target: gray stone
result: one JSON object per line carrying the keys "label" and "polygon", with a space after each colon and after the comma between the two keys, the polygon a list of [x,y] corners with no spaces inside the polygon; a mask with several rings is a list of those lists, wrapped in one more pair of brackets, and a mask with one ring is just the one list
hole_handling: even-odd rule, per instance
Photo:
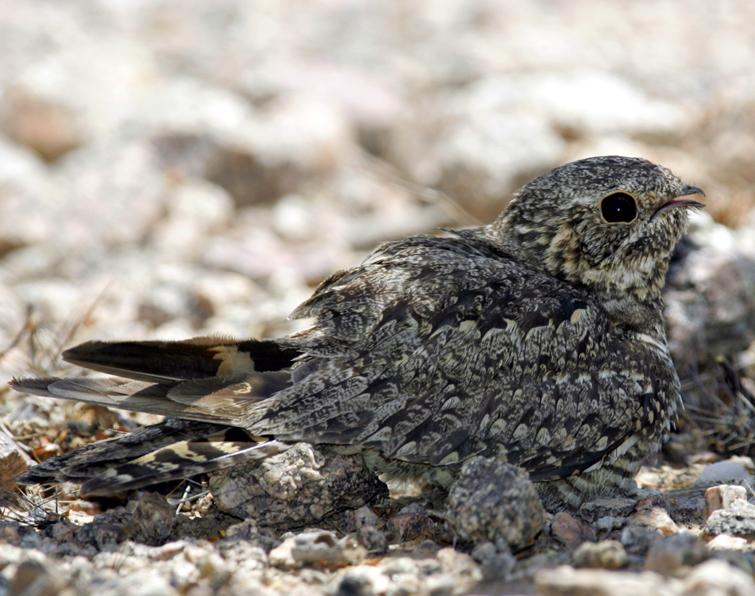
{"label": "gray stone", "polygon": [[448,499],[447,518],[454,531],[461,539],[476,542],[504,540],[515,550],[531,544],[544,525],[544,512],[536,491],[527,474],[520,468],[491,459],[476,457],[464,464],[458,479],[451,488]]}
{"label": "gray stone", "polygon": [[673,575],[682,567],[696,565],[707,558],[708,554],[702,541],[693,534],[685,531],[671,536],[665,537],[655,542],[649,549],[645,563],[645,569],[664,575]]}
{"label": "gray stone", "polygon": [[734,500],[727,509],[719,509],[711,513],[705,524],[705,531],[709,534],[715,535],[726,534],[747,538],[755,538],[755,505],[743,500]]}
{"label": "gray stone", "polygon": [[359,544],[351,535],[339,539],[333,532],[322,530],[309,530],[289,537],[269,553],[270,565],[284,569],[290,569],[306,565],[314,565],[327,568],[336,568],[360,563],[366,557],[366,549]]}
{"label": "gray stone", "polygon": [[535,575],[535,584],[538,594],[542,596],[637,596],[637,594],[662,594],[671,592],[666,590],[662,577],[657,574],[648,572],[640,573],[620,572],[604,570],[586,569],[577,570],[567,566],[562,566],[554,569],[542,570]]}
{"label": "gray stone", "polygon": [[211,476],[210,489],[219,510],[240,518],[252,518],[259,526],[296,527],[316,522],[338,511],[357,508],[377,498],[386,494],[385,485],[363,466],[361,458],[341,455],[334,451],[299,442],[283,453],[268,458],[259,464],[255,463],[238,466]]}
{"label": "gray stone", "polygon": [[575,567],[605,568],[603,569],[617,569],[626,566],[628,561],[627,554],[622,543],[614,540],[606,540],[595,543],[589,542],[584,543],[574,552],[573,559]]}
{"label": "gray stone", "polygon": [[755,593],[755,584],[751,575],[721,560],[710,560],[694,568],[684,580],[682,585],[681,594],[692,596],[700,594],[711,594],[733,596],[748,596]]}

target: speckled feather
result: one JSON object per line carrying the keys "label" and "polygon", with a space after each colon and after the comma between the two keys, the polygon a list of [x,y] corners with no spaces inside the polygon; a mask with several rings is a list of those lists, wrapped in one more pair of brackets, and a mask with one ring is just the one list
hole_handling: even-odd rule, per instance
{"label": "speckled feather", "polygon": [[[19,390],[161,413],[243,428],[257,441],[266,439],[281,447],[294,441],[357,446],[390,469],[416,474],[455,470],[472,454],[492,455],[525,468],[536,481],[563,480],[560,496],[573,503],[587,495],[626,482],[648,451],[658,447],[679,406],[679,382],[666,346],[660,295],[671,251],[685,229],[688,201],[676,199],[700,191],[685,185],[665,169],[644,160],[602,156],[562,166],[526,185],[494,224],[437,237],[421,236],[382,245],[358,267],[330,276],[293,315],[315,319],[311,329],[280,340],[236,342],[207,339],[178,343],[85,344],[67,354],[76,363],[135,379],[144,384],[135,395],[123,390],[115,399],[101,386],[82,391],[91,381],[32,380],[15,382]],[[600,200],[614,192],[630,193],[637,205],[637,219],[628,223],[608,223],[601,217]],[[24,479],[38,482],[43,475],[32,471]],[[137,464],[148,467],[149,459],[141,452]],[[196,458],[187,472],[203,471]],[[170,364],[175,355],[181,355],[180,366]],[[138,466],[123,474],[138,477]],[[97,463],[97,453],[82,460]],[[161,460],[170,446],[160,445]],[[59,481],[61,472],[46,477]]]}

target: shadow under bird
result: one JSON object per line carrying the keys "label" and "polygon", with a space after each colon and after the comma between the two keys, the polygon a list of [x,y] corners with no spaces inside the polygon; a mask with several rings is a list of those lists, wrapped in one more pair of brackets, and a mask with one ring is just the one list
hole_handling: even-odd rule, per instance
{"label": "shadow under bird", "polygon": [[100,378],[34,378],[13,380],[12,387],[22,392],[163,415],[167,421],[112,440],[95,443],[32,467],[19,478],[20,483],[80,482],[84,495],[108,495],[219,469],[282,452],[295,442],[347,446],[384,476],[413,476],[446,485],[467,459],[476,455],[499,458],[526,469],[542,493],[559,504],[575,505],[592,496],[630,488],[642,458],[659,447],[681,406],[679,381],[669,353],[664,328],[661,293],[672,250],[685,231],[688,211],[703,206],[695,198],[704,192],[681,181],[667,169],[639,158],[603,155],[560,166],[525,185],[493,223],[440,236],[417,236],[379,246],[360,266],[333,274],[292,315],[314,319],[308,330],[277,339],[240,341],[210,337],[179,341],[88,342],[64,352],[65,361],[112,376]]}

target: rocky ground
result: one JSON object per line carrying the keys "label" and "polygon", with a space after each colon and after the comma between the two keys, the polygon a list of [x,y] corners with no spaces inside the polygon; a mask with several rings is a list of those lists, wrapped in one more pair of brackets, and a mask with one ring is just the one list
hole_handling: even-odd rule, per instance
{"label": "rocky ground", "polygon": [[[755,427],[755,168],[755,86],[752,75],[755,5],[744,0],[727,3],[652,1],[638,3],[441,1],[437,2],[166,0],[159,2],[0,0],[0,483],[4,488],[0,524],[0,594],[296,593],[365,594],[457,593],[635,594],[754,594],[755,504],[752,487]],[[602,153],[636,154],[662,163],[707,191],[708,214],[698,217],[669,274],[667,313],[672,351],[685,387],[686,413],[665,449],[639,473],[640,498],[604,499],[555,515],[543,511],[528,480],[515,469],[474,460],[447,500],[417,499],[409,487],[386,487],[356,470],[344,455],[301,445],[253,471],[241,469],[116,502],[82,501],[73,486],[20,490],[11,483],[15,473],[31,463],[156,420],[17,395],[4,385],[14,375],[67,373],[58,355],[65,346],[92,338],[180,338],[201,335],[266,336],[296,329],[286,316],[330,271],[356,263],[378,242],[444,226],[486,222],[503,207],[511,191],[533,175],[566,160]]]}

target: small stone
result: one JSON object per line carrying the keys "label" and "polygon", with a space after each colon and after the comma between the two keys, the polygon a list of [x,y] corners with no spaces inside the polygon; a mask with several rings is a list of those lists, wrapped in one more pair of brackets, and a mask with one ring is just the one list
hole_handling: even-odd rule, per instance
{"label": "small stone", "polygon": [[752,478],[747,468],[740,459],[732,458],[728,460],[712,463],[705,466],[695,482],[695,486],[704,486],[716,483],[720,484],[734,481],[739,482],[751,482]]}
{"label": "small stone", "polygon": [[705,514],[707,520],[713,512],[720,509],[728,509],[736,499],[747,500],[747,493],[744,486],[734,485],[719,485],[706,489],[705,494],[706,507]]}
{"label": "small stone", "polygon": [[574,548],[587,541],[593,541],[595,538],[595,534],[589,526],[580,522],[567,512],[563,511],[555,514],[551,523],[551,531],[554,537],[567,547]]}
{"label": "small stone", "polygon": [[620,541],[624,546],[628,553],[644,557],[653,544],[662,538],[661,534],[653,528],[629,525],[623,528],[620,535]]}
{"label": "small stone", "polygon": [[375,594],[383,594],[388,593],[392,583],[382,570],[373,566],[361,565],[347,569],[343,576],[339,580],[336,585],[334,592],[334,596],[371,596]]}
{"label": "small stone", "polygon": [[664,587],[664,581],[658,574],[646,572],[636,573],[589,569],[582,569],[578,570],[568,566],[561,566],[554,569],[545,569],[538,571],[535,575],[535,584],[538,595],[543,596],[636,596],[638,594],[661,594]]}
{"label": "small stone", "polygon": [[709,560],[694,568],[684,580],[681,593],[686,595],[711,594],[718,594],[730,596],[749,596],[755,593],[755,582],[753,582],[752,576],[722,560]]}
{"label": "small stone", "polygon": [[482,579],[482,575],[478,565],[470,555],[458,551],[447,546],[436,553],[436,557],[442,573],[438,574],[430,584],[434,584],[435,590],[431,588],[430,593],[442,593],[441,587],[448,586],[453,590],[467,591]]}
{"label": "small stone", "polygon": [[361,562],[366,557],[366,549],[359,544],[354,537],[348,536],[338,539],[334,533],[322,530],[311,530],[288,538],[280,545],[270,552],[270,565],[286,569],[293,568],[304,565],[315,565],[330,568],[336,568]]}
{"label": "small stone", "polygon": [[391,538],[399,542],[403,542],[421,539],[436,539],[444,533],[444,529],[440,523],[432,518],[424,507],[418,503],[411,503],[400,510],[388,520],[387,529]]}
{"label": "small stone", "polygon": [[629,524],[652,528],[658,531],[665,536],[669,536],[679,532],[679,528],[676,523],[672,520],[668,513],[664,508],[650,504],[641,503],[638,507],[637,511],[629,518]]}
{"label": "small stone", "polygon": [[378,522],[378,517],[372,509],[366,505],[357,509],[352,513],[354,521],[354,525],[358,528],[365,527],[376,526]]}
{"label": "small stone", "polygon": [[499,580],[506,580],[516,564],[516,559],[512,554],[507,545],[503,544],[499,547],[491,542],[484,542],[477,545],[470,555],[480,564],[483,577],[486,581]]}
{"label": "small stone", "polygon": [[575,567],[584,567],[610,569],[617,569],[625,566],[628,560],[626,552],[623,545],[619,542],[614,540],[606,540],[595,543],[588,542],[584,543],[575,551],[573,559]]}
{"label": "small stone", "polygon": [[712,535],[727,534],[747,538],[755,538],[755,505],[743,500],[738,499],[733,501],[727,509],[719,509],[713,512],[707,520],[705,526],[705,532]]}
{"label": "small stone", "polygon": [[720,534],[707,543],[707,548],[712,551],[731,550],[744,550],[748,548],[748,542],[746,538],[732,536],[728,534]]}
{"label": "small stone", "polygon": [[20,563],[16,569],[8,586],[8,596],[20,596],[30,594],[38,596],[72,596],[75,592],[67,585],[64,577],[50,563],[33,560],[28,560]]}
{"label": "small stone", "polygon": [[375,553],[373,554],[383,553],[387,551],[389,543],[386,533],[373,526],[362,526],[357,529],[356,536],[360,543],[366,548],[369,553]]}
{"label": "small stone", "polygon": [[128,527],[134,532],[133,539],[148,544],[156,545],[165,542],[170,536],[176,524],[176,517],[175,508],[168,503],[164,496],[157,493],[146,493],[136,502],[132,502],[128,505],[133,506],[133,514]]}
{"label": "small stone", "polygon": [[654,571],[663,575],[673,575],[684,566],[693,566],[706,559],[708,554],[703,543],[694,535],[688,532],[680,532],[680,533],[660,539],[649,550],[645,564],[645,570]]}
{"label": "small stone", "polygon": [[449,492],[447,518],[457,535],[464,540],[476,542],[505,540],[515,550],[531,544],[544,525],[544,511],[537,493],[526,472],[514,466],[492,459],[476,457],[468,461],[463,467],[459,477]]}
{"label": "small stone", "polygon": [[252,517],[260,526],[279,527],[298,527],[314,523],[335,512],[360,507],[386,494],[386,487],[363,463],[360,457],[349,457],[323,447],[317,447],[304,443],[297,443],[282,453],[267,458],[262,462],[239,465],[211,476],[209,486],[219,510],[239,518]]}

